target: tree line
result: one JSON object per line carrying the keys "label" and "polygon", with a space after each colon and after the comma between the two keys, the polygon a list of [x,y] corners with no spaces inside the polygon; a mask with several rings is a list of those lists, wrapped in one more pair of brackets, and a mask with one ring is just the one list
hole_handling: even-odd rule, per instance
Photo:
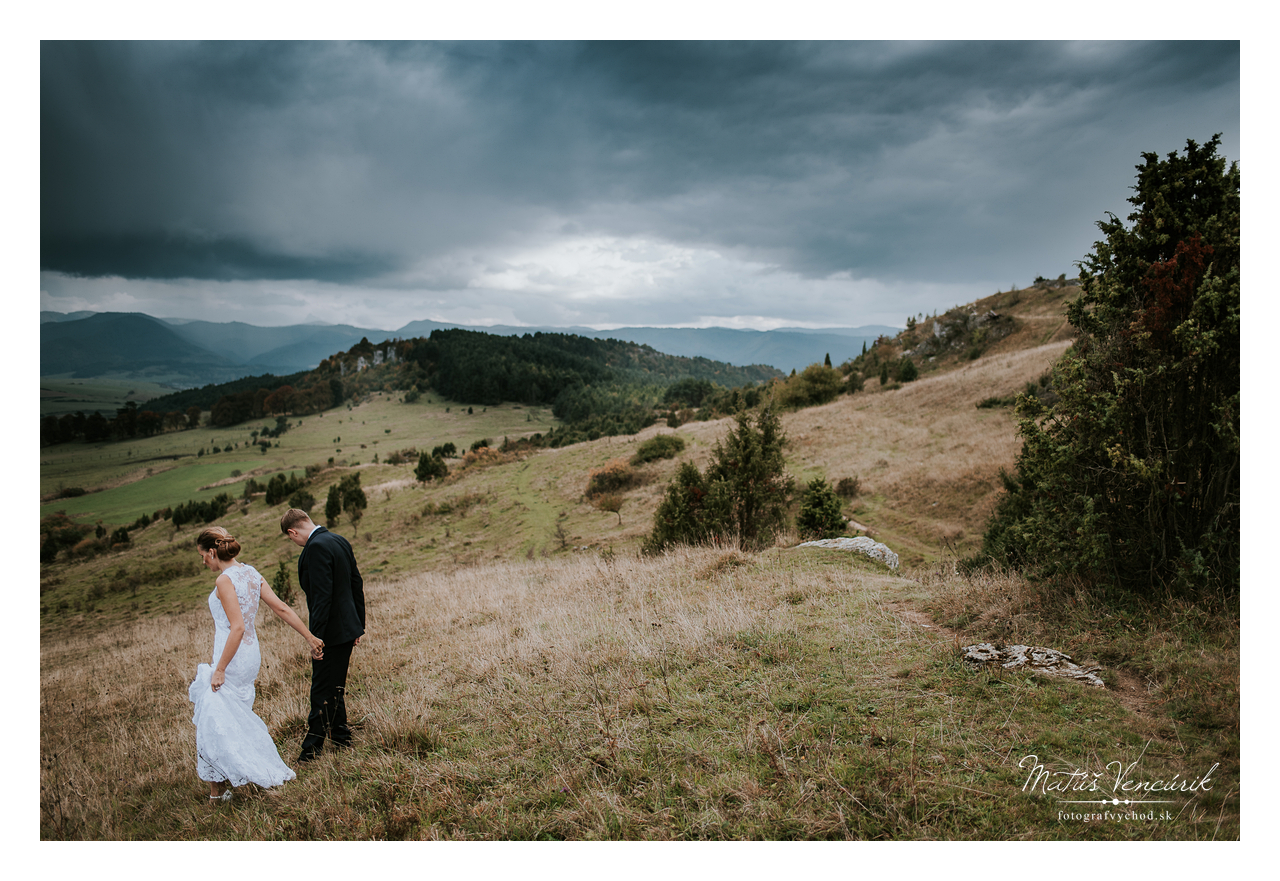
{"label": "tree line", "polygon": [[443,397],[464,404],[495,405],[503,401],[548,406],[565,427],[547,440],[557,445],[605,435],[633,433],[651,424],[669,386],[679,382],[697,382],[709,387],[752,386],[781,374],[761,364],[741,368],[707,359],[665,355],[647,346],[618,340],[541,332],[515,337],[456,329],[434,330],[430,336],[372,344],[366,337],[349,350],[326,359],[316,369],[282,377],[266,374],[179,392],[153,399],[143,411],[130,401],[112,420],[100,414],[72,414],[42,419],[41,444],[123,439],[197,427],[203,410],[209,411],[208,424],[224,427],[271,415],[316,413],[377,390],[403,390],[408,403],[430,388]]}

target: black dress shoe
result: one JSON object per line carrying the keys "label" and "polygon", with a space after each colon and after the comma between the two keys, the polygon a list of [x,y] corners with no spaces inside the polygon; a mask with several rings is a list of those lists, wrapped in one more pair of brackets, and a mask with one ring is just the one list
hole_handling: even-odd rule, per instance
{"label": "black dress shoe", "polygon": [[319,756],[319,752],[303,752],[298,758],[296,764],[303,764],[316,760]]}

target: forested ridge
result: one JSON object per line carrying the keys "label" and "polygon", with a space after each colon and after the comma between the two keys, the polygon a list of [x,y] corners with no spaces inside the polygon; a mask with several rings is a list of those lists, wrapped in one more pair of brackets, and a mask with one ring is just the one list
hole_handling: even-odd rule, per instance
{"label": "forested ridge", "polygon": [[431,387],[443,396],[461,403],[491,405],[505,400],[531,404],[552,404],[567,390],[586,386],[640,384],[665,386],[681,378],[706,379],[725,387],[745,385],[780,375],[774,368],[760,365],[742,368],[707,359],[665,355],[647,346],[619,340],[542,332],[513,337],[449,328],[402,344],[403,357],[417,365],[426,375]]}
{"label": "forested ridge", "polygon": [[540,332],[516,337],[457,329],[436,329],[427,337],[371,343],[366,337],[348,351],[331,355],[313,370],[280,377],[268,374],[182,391],[151,400],[140,410],[120,411],[116,420],[103,422],[90,438],[83,416],[48,417],[42,423],[42,443],[127,437],[195,426],[192,410],[209,411],[208,424],[226,426],[271,415],[303,415],[321,411],[376,390],[403,390],[408,404],[429,390],[459,404],[489,406],[505,401],[551,407],[554,415],[567,424],[548,440],[556,445],[608,434],[633,433],[652,423],[669,390],[683,381],[724,389],[751,386],[782,374],[765,365],[738,367],[704,358],[665,355],[648,346],[619,340]]}

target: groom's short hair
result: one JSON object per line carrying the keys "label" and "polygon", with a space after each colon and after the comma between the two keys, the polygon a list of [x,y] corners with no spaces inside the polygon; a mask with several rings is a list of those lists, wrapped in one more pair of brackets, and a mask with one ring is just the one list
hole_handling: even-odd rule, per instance
{"label": "groom's short hair", "polygon": [[303,523],[311,524],[312,522],[309,516],[306,512],[296,508],[291,508],[282,515],[280,525],[282,533],[287,534],[290,529],[294,528]]}

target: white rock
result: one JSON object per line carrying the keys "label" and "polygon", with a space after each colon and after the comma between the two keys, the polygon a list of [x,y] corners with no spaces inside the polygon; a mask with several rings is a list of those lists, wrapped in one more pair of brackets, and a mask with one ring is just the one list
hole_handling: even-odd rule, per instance
{"label": "white rock", "polygon": [[801,543],[798,547],[823,547],[859,551],[895,570],[899,567],[899,557],[886,546],[865,536],[845,537],[810,541]]}
{"label": "white rock", "polygon": [[995,646],[989,642],[966,646],[961,650],[963,659],[974,666],[997,664],[1005,669],[1027,668],[1047,674],[1080,681],[1095,687],[1105,687],[1105,683],[1096,675],[1097,668],[1085,669],[1076,664],[1071,657],[1055,649],[1022,645]]}

